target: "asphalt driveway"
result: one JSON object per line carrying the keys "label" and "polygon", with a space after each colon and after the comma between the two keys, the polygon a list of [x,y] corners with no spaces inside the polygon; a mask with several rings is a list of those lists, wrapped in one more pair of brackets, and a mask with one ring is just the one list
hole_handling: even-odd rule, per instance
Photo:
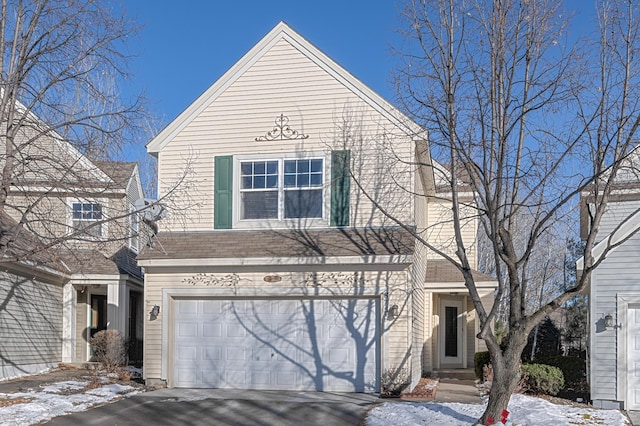
{"label": "asphalt driveway", "polygon": [[363,421],[367,410],[379,400],[376,395],[362,394],[346,394],[311,392],[229,390],[214,389],[161,389],[140,394],[106,405],[81,412],[55,418],[45,424],[54,425],[140,425],[144,424],[167,425],[316,425],[360,425]]}

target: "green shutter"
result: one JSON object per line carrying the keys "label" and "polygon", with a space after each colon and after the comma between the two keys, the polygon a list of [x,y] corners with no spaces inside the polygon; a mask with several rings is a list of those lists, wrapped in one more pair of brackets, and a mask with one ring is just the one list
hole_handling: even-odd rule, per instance
{"label": "green shutter", "polygon": [[214,197],[214,229],[232,229],[232,208],[233,186],[233,156],[215,156]]}
{"label": "green shutter", "polygon": [[344,227],[349,226],[350,216],[350,150],[343,150],[341,151],[332,151],[331,160],[331,213],[330,226]]}

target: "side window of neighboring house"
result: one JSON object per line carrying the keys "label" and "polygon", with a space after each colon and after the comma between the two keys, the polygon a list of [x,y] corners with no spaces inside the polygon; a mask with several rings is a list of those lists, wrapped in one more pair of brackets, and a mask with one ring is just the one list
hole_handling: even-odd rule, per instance
{"label": "side window of neighboring house", "polygon": [[94,202],[85,202],[75,201],[71,203],[72,211],[72,225],[74,230],[84,230],[86,234],[96,237],[103,237],[103,232],[104,224],[100,223],[103,219],[103,212],[101,204]]}
{"label": "side window of neighboring house", "polygon": [[135,208],[132,206],[130,210],[130,217],[129,215],[130,223],[130,234],[129,245],[132,251],[138,252],[139,246],[139,217],[137,213],[135,213]]}

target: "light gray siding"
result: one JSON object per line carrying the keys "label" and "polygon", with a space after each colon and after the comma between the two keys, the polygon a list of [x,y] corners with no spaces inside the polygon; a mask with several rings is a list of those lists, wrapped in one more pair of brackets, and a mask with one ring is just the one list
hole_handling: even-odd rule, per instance
{"label": "light gray siding", "polygon": [[61,361],[62,341],[62,314],[63,286],[47,283],[5,272],[0,272],[0,343],[0,379],[35,373],[49,367],[57,365]]}
{"label": "light gray siding", "polygon": [[[611,314],[617,324],[620,308],[617,304],[617,296],[621,293],[640,293],[640,235],[636,234],[610,254],[594,272],[591,279],[590,346],[591,391],[593,400],[608,400],[621,401],[625,400],[625,395],[617,395],[619,374],[627,374],[620,370],[624,366],[619,366],[617,353],[624,328],[604,329],[603,322],[604,315]],[[639,201],[610,204],[608,213],[603,219],[599,236],[605,237],[633,211],[640,206]]]}

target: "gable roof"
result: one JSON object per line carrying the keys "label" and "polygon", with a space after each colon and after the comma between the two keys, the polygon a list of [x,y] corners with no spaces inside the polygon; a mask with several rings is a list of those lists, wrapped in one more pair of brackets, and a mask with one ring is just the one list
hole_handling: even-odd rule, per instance
{"label": "gable roof", "polygon": [[147,145],[147,151],[152,154],[157,155],[164,147],[170,141],[208,106],[213,102],[245,72],[281,40],[286,40],[308,58],[369,105],[409,135],[426,140],[427,136],[425,130],[393,106],[296,32],[284,22],[280,22],[261,40],[221,77],[154,138]]}
{"label": "gable roof", "polygon": [[115,183],[115,188],[120,189],[126,189],[133,175],[136,171],[137,166],[136,162],[101,161],[94,161],[97,167],[112,179]]}

